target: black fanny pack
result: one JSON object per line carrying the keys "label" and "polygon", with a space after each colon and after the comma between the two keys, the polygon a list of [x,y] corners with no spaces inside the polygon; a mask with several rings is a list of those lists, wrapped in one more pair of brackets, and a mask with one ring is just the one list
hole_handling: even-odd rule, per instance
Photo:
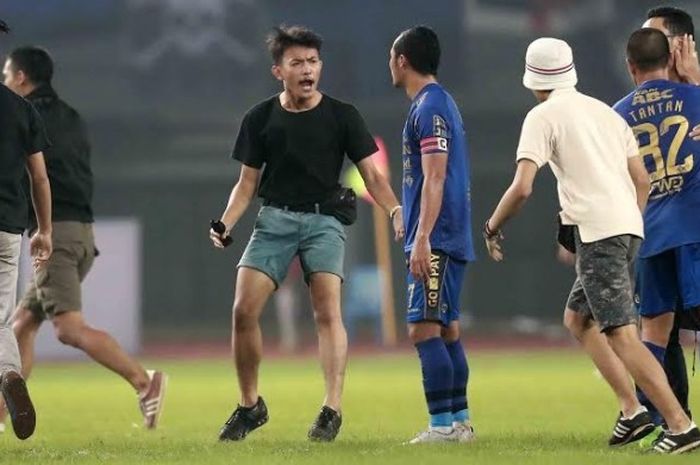
{"label": "black fanny pack", "polygon": [[353,189],[346,187],[338,187],[328,199],[320,204],[320,213],[333,216],[344,225],[350,225],[354,224],[357,218],[357,198]]}
{"label": "black fanny pack", "polygon": [[344,225],[350,225],[354,224],[357,218],[357,200],[356,195],[353,189],[339,186],[326,200],[318,203],[294,205],[267,200],[264,201],[263,205],[270,206],[296,212],[313,213],[317,213],[335,217],[340,222]]}

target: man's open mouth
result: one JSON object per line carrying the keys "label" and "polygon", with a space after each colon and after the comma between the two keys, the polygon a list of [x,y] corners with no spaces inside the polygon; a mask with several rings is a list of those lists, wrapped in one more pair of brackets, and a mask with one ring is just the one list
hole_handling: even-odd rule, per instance
{"label": "man's open mouth", "polygon": [[303,79],[305,80],[301,80],[299,84],[303,90],[313,90],[314,80],[308,79]]}

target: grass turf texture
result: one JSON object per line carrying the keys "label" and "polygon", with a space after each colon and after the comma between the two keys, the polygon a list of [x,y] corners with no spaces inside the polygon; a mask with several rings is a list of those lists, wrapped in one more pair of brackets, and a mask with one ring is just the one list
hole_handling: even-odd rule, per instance
{"label": "grass turf texture", "polygon": [[[595,375],[591,364],[580,352],[568,350],[553,352],[514,352],[478,353],[471,357],[470,405],[479,441],[472,444],[401,445],[427,424],[417,359],[410,354],[351,359],[347,372],[343,429],[334,444],[314,444],[306,440],[307,430],[318,411],[322,396],[322,380],[316,360],[284,360],[264,361],[261,376],[261,390],[270,410],[270,422],[240,443],[217,443],[217,431],[234,407],[237,399],[235,378],[229,361],[152,362],[147,365],[166,369],[170,375],[169,389],[160,428],[154,432],[142,430],[134,393],[120,379],[93,363],[57,364],[38,364],[29,386],[39,415],[36,434],[26,442],[17,441],[9,430],[0,437],[0,463],[17,464],[216,464],[402,464],[425,463],[600,464],[698,463],[700,452],[671,459],[642,453],[635,444],[622,449],[611,450],[605,445],[616,415],[615,401],[601,379]],[[700,411],[697,389],[692,389],[694,411]]]}

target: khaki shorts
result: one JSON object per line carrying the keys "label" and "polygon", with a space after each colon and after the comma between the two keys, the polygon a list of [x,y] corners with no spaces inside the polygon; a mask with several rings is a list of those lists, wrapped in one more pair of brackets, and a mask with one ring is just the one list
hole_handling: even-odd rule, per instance
{"label": "khaki shorts", "polygon": [[53,226],[53,253],[46,266],[36,272],[30,285],[20,303],[23,308],[27,308],[39,319],[51,318],[55,315],[68,311],[81,311],[81,283],[92,267],[96,252],[92,224],[76,222],[55,222]]}

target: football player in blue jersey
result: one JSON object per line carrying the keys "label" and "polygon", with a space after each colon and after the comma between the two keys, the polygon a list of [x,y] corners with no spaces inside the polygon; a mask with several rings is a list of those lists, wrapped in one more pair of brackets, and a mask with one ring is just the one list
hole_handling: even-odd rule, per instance
{"label": "football player in blue jersey", "polygon": [[404,249],[408,260],[407,287],[407,319],[409,335],[417,350],[421,363],[424,389],[430,415],[429,428],[415,437],[410,443],[453,441],[467,442],[473,439],[466,393],[469,372],[464,350],[460,340],[459,314],[460,292],[467,264],[475,259],[471,234],[470,164],[463,122],[455,101],[436,79],[440,56],[440,45],[436,33],[428,27],[419,26],[403,31],[391,47],[389,65],[394,86],[403,88],[412,102],[403,131],[403,188],[402,205],[406,235]]}
{"label": "football player in blue jersey", "polygon": [[[668,38],[673,56],[669,68],[669,80],[676,82],[684,82],[692,84],[700,84],[700,67],[693,37],[695,31],[692,17],[686,11],[669,5],[650,9],[643,27],[650,27],[660,30]],[[689,413],[689,389],[686,363],[679,337],[679,328],[690,329],[697,328],[697,324],[687,318],[693,314],[676,308],[681,311],[676,318],[673,312],[665,312],[661,318],[646,318],[651,315],[642,314],[643,338],[658,347],[665,347],[664,368],[673,390],[684,409]],[[696,136],[696,140],[700,140],[700,122],[695,129],[697,133],[691,133],[690,137]],[[638,390],[639,400],[646,401],[642,393]],[[660,415],[654,414],[656,422],[661,423]],[[667,329],[671,326],[670,335]]]}
{"label": "football player in blue jersey", "polygon": [[[683,36],[681,47],[672,53],[667,34],[661,29],[646,28],[634,32],[627,43],[628,68],[637,88],[615,105],[615,109],[633,129],[652,182],[649,202],[644,214],[646,240],[640,249],[636,293],[641,317],[643,342],[666,369],[671,384],[684,409],[688,411],[688,391],[685,364],[677,339],[678,327],[700,330],[700,219],[689,213],[700,207],[700,167],[695,165],[695,156],[700,150],[700,142],[688,137],[689,130],[700,121],[700,86],[671,81],[670,70],[679,70],[674,64],[680,53],[687,53],[690,37]],[[654,415],[657,423],[661,423],[662,417],[639,389],[639,399]],[[679,349],[667,354],[670,339],[675,339],[671,345]],[[677,79],[689,80],[678,74]]]}

